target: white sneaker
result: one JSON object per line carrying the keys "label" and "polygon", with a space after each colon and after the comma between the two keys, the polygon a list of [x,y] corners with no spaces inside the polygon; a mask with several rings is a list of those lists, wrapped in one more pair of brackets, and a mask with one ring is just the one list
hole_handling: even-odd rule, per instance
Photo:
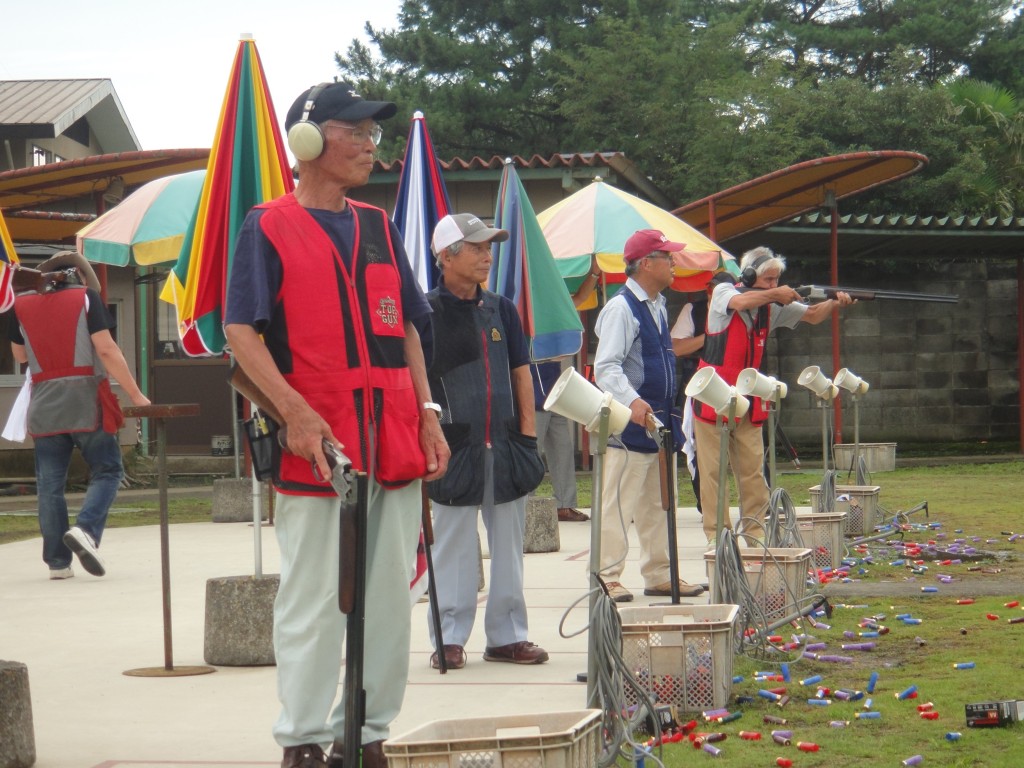
{"label": "white sneaker", "polygon": [[68,579],[74,577],[74,573],[72,568],[70,565],[64,568],[50,569],[49,574],[49,580],[59,580]]}
{"label": "white sneaker", "polygon": [[81,564],[86,571],[95,576],[103,576],[106,571],[102,560],[98,554],[96,544],[90,535],[77,526],[73,526],[64,534],[63,541],[78,557]]}

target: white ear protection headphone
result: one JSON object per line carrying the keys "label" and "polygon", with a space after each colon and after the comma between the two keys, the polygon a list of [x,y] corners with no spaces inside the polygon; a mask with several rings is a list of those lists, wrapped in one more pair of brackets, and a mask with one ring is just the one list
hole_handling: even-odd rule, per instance
{"label": "white ear protection headphone", "polygon": [[302,117],[287,131],[287,139],[288,145],[296,159],[300,161],[312,161],[322,154],[325,140],[321,127],[309,118],[315,107],[318,96],[332,83],[328,82],[323,82],[311,89],[304,104]]}

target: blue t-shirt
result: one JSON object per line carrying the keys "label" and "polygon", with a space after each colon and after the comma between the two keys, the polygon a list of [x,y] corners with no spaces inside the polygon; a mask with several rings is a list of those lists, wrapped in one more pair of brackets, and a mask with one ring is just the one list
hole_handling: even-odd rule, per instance
{"label": "blue t-shirt", "polygon": [[[259,225],[264,209],[252,209],[246,217],[236,242],[235,252],[229,272],[224,323],[252,325],[260,334],[265,332],[275,314],[282,276],[280,256]],[[401,283],[401,297],[404,320],[414,322],[430,314],[431,309],[411,269],[401,236],[393,222],[388,221]],[[352,245],[354,238],[354,215],[351,205],[339,212],[310,208],[306,209],[332,240],[347,268],[352,266]]]}

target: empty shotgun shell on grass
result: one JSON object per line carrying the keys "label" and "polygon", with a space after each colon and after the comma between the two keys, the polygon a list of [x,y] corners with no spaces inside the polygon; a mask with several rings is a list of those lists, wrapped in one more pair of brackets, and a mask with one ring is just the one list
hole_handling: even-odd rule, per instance
{"label": "empty shotgun shell on grass", "polygon": [[801,686],[805,686],[812,685],[821,681],[822,679],[822,675],[816,674],[798,681]]}
{"label": "empty shotgun shell on grass", "polygon": [[913,766],[920,765],[924,758],[920,755],[915,755],[901,761],[901,766]]}
{"label": "empty shotgun shell on grass", "polygon": [[947,732],[945,735],[945,739],[948,741],[959,741],[962,735],[960,732]]}
{"label": "empty shotgun shell on grass", "polygon": [[939,718],[939,713],[932,711],[928,711],[924,712],[920,712],[919,715],[922,719],[935,720]]}
{"label": "empty shotgun shell on grass", "polygon": [[866,689],[868,693],[873,693],[879,678],[879,674],[876,672],[872,672],[869,677],[869,680]]}
{"label": "empty shotgun shell on grass", "polygon": [[761,732],[745,731],[739,731],[738,735],[741,739],[748,740],[760,740],[762,736]]}
{"label": "empty shotgun shell on grass", "polygon": [[971,669],[975,668],[975,662],[971,661],[969,662],[965,662],[955,663],[952,665],[954,669],[961,670]]}
{"label": "empty shotgun shell on grass", "polygon": [[864,712],[855,712],[855,719],[881,719],[881,713],[877,711],[866,711]]}
{"label": "empty shotgun shell on grass", "polygon": [[818,744],[811,742],[806,742],[798,741],[796,745],[797,749],[806,752],[817,752],[820,748]]}
{"label": "empty shotgun shell on grass", "polygon": [[790,768],[792,765],[792,760],[783,757],[779,757],[775,759],[775,764],[781,768]]}
{"label": "empty shotgun shell on grass", "polygon": [[788,723],[787,719],[771,715],[763,715],[763,722],[767,724],[773,724],[784,725]]}

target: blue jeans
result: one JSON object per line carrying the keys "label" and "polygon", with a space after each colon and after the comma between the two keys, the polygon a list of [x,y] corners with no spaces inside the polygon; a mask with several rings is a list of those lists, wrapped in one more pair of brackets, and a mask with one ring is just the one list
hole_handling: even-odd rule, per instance
{"label": "blue jeans", "polygon": [[73,450],[77,445],[89,469],[89,482],[85,498],[76,519],[76,525],[89,534],[99,546],[109,509],[113,502],[123,476],[122,458],[117,436],[99,429],[93,432],[68,433],[35,438],[35,460],[40,529],[43,539],[43,559],[51,569],[66,568],[72,563],[72,551],[63,543],[62,536],[70,528],[65,492],[69,467]]}

